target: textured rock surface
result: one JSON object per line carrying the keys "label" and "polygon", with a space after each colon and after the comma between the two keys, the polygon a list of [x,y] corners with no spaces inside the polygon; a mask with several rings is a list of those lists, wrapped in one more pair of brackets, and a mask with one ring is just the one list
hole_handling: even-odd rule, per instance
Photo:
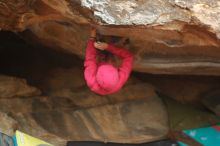
{"label": "textured rock surface", "polygon": [[26,80],[13,77],[2,75],[0,75],[0,98],[6,98],[22,96],[23,97],[28,97],[33,96],[40,95],[41,92],[37,88],[29,86],[26,81]]}
{"label": "textured rock surface", "polygon": [[[162,107],[159,101],[154,97],[147,100],[134,101],[130,102],[124,102],[120,104],[107,105],[95,107],[90,109],[78,110],[74,112],[68,111],[64,113],[61,111],[53,111],[41,113],[35,113],[34,116],[36,120],[43,127],[49,131],[61,137],[73,140],[85,140],[92,141],[94,140],[110,142],[137,143],[157,140],[165,137],[168,131],[166,112]],[[155,113],[145,111],[154,110]],[[50,122],[45,122],[45,119]],[[157,113],[157,115],[154,114]]]}
{"label": "textured rock surface", "polygon": [[[45,78],[43,85],[46,88],[42,89],[48,94],[49,94],[52,92],[69,89],[79,89],[83,87],[81,86],[85,86],[85,82],[83,74],[83,67],[79,67],[75,66],[76,67],[68,68],[57,68],[52,70],[48,73],[47,78]],[[77,76],[77,77],[75,76],[76,74]]]}
{"label": "textured rock surface", "polygon": [[212,0],[188,0],[169,0],[171,3],[179,7],[184,9],[188,9],[192,14],[192,17],[196,17],[200,22],[211,27],[212,31],[216,32],[216,33],[219,39],[220,37],[220,24],[219,26],[220,18],[219,19],[220,11],[220,1]]}
{"label": "textured rock surface", "polygon": [[94,9],[94,15],[101,18],[104,22],[108,24],[125,25],[143,25],[152,24],[157,25],[169,22],[175,20],[190,22],[191,17],[190,12],[186,10],[171,4],[168,0],[161,1],[159,0],[150,1],[148,0],[137,0],[139,1],[133,0],[119,0],[121,1],[115,0],[81,0],[83,6]]}
{"label": "textured rock surface", "polygon": [[[167,115],[164,108],[153,87],[135,78],[133,74],[122,90],[116,94],[109,96],[102,97],[95,94],[90,91],[85,84],[83,77],[83,61],[70,55],[57,51],[37,46],[32,47],[18,40],[14,41],[11,37],[0,37],[1,47],[0,60],[1,71],[11,75],[19,75],[20,77],[27,78],[29,83],[38,87],[45,96],[40,96],[28,98],[19,97],[7,98],[0,98],[0,111],[9,117],[3,119],[12,123],[8,122],[11,132],[17,128],[27,133],[53,143],[57,146],[64,146],[67,139],[82,139],[82,137],[92,140],[97,139],[103,141],[116,141],[115,135],[119,135],[121,141],[128,141],[127,136],[132,136],[129,141],[139,142],[143,140],[148,141],[154,140],[164,136],[167,130]],[[195,81],[194,76],[185,81],[186,77],[181,80],[177,77],[174,78],[166,76],[161,80],[162,76],[152,76],[144,74],[145,81],[153,83],[165,94],[183,101],[194,101],[195,97],[203,94],[203,92],[219,85],[219,78],[215,77],[211,83],[208,79],[204,83],[204,77]],[[209,113],[199,110],[189,110],[184,104],[182,108],[176,103],[168,106],[172,128],[177,129],[195,127],[207,124],[212,124],[217,117]],[[98,123],[109,123],[110,117],[117,120],[112,121],[112,128],[110,124],[103,125]],[[111,131],[115,128],[115,124],[120,125],[119,129]],[[7,41],[2,38],[10,38],[11,41]],[[149,127],[160,127],[159,129],[155,128],[150,129]],[[123,131],[134,131],[129,133]],[[144,116],[138,116],[143,113]],[[185,121],[181,121],[183,117]],[[114,131],[119,132],[113,134]],[[144,123],[137,123],[145,121]]]}
{"label": "textured rock surface", "polygon": [[15,2],[14,0],[3,0],[0,5],[1,9],[0,14],[0,26],[3,30],[18,31],[27,30],[21,35],[29,41],[36,40],[46,45],[69,53],[76,54],[83,58],[84,54],[85,43],[89,32],[89,26],[92,25],[98,29],[99,33],[106,35],[111,35],[129,38],[131,51],[135,54],[135,59],[134,70],[141,72],[169,74],[189,74],[220,75],[219,54],[220,41],[218,40],[220,28],[219,21],[220,6],[220,2],[215,0],[166,0],[162,1],[158,0],[153,1],[145,0],[120,0],[122,1],[114,0],[73,0],[69,1],[47,0],[20,0]]}
{"label": "textured rock surface", "polygon": [[[135,54],[135,59],[134,70],[141,72],[158,73],[169,74],[186,74],[215,75],[219,75],[220,71],[219,66],[219,41],[212,35],[205,31],[200,28],[195,27],[191,26],[183,26],[183,32],[177,32],[174,30],[170,31],[166,30],[153,29],[145,28],[147,29],[139,28],[111,28],[107,26],[101,26],[97,29],[103,34],[108,35],[116,35],[130,39],[130,43],[129,48]],[[60,24],[52,22],[45,22],[45,23],[37,25],[30,27],[30,30],[36,35],[40,42],[49,46],[59,49],[63,48],[67,52],[77,54],[83,58],[84,53],[85,49],[87,35],[89,32],[86,27],[80,27],[76,25],[73,29],[68,26],[68,30],[66,24]],[[27,32],[29,35],[25,35],[29,38],[31,32]],[[55,47],[54,44],[58,44]]]}
{"label": "textured rock surface", "polygon": [[[126,91],[125,92],[131,97],[119,93],[110,97],[103,97],[96,95],[90,93],[92,92],[78,91],[86,93],[81,93],[80,102],[78,97],[79,93],[72,92],[71,97],[54,97],[56,96],[46,97],[42,96],[29,98],[0,99],[0,111],[9,113],[16,120],[17,126],[16,128],[35,136],[44,139],[57,145],[62,145],[67,140],[91,140],[134,143],[138,143],[157,140],[165,137],[168,131],[168,117],[164,105],[154,92],[154,93],[146,95],[143,91],[152,90],[151,87],[146,84],[141,84],[137,85],[130,85],[130,88],[126,86],[123,90],[129,90],[130,94]],[[127,101],[120,102],[125,99]]]}
{"label": "textured rock surface", "polygon": [[134,25],[132,24],[141,25],[158,25],[174,21],[181,21],[189,23],[196,23],[192,21],[196,20],[212,28],[215,33],[216,31],[219,36],[220,28],[219,22],[220,20],[219,16],[220,14],[220,2],[215,0],[166,0],[162,1],[158,0],[151,1],[147,0],[119,0],[121,1],[115,0],[102,0],[104,1],[96,0],[81,0],[82,5],[94,10],[94,15],[100,18],[107,24],[126,25]]}
{"label": "textured rock surface", "polygon": [[207,77],[199,76],[171,76],[165,75],[167,76],[148,75],[140,73],[137,73],[137,76],[144,81],[156,87],[157,91],[163,95],[161,96],[167,96],[172,98],[182,103],[192,103],[196,104],[200,103],[201,99],[208,93],[212,93],[213,89],[218,90],[220,89],[220,78],[211,76]]}
{"label": "textured rock surface", "polygon": [[0,119],[1,123],[0,128],[0,132],[8,135],[13,136],[16,128],[17,128],[18,124],[16,120],[11,117],[7,114],[3,112],[0,112]]}
{"label": "textured rock surface", "polygon": [[[9,47],[1,51],[1,65],[4,69],[0,70],[12,74],[18,74],[23,77],[27,77],[29,82],[39,88],[45,96],[35,96],[24,98],[23,96],[10,98],[0,98],[0,119],[5,122],[1,126],[4,133],[12,134],[14,130],[18,129],[24,132],[52,143],[57,146],[64,146],[67,140],[94,140],[105,141],[134,142],[153,141],[165,137],[168,131],[168,119],[165,107],[161,100],[157,95],[154,88],[148,84],[144,83],[132,76],[124,88],[116,94],[109,96],[99,96],[89,90],[84,81],[82,60],[76,60],[71,57],[57,55],[55,52],[38,48],[32,48],[27,56],[21,52],[16,52],[17,48],[8,49],[12,46],[3,45]],[[10,58],[10,52],[14,52],[16,56]],[[22,51],[25,52],[29,49],[29,46]],[[4,58],[11,61],[5,63]],[[21,43],[18,47],[22,50]],[[5,79],[11,80],[10,77]],[[18,83],[13,81],[13,84]],[[9,56],[5,55],[9,53]]]}

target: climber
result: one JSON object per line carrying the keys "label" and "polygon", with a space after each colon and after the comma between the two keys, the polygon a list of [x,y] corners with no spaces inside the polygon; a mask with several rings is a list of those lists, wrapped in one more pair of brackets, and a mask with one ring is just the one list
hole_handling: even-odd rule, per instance
{"label": "climber", "polygon": [[[101,95],[106,95],[114,93],[121,89],[127,80],[131,72],[132,68],[133,60],[133,56],[127,49],[115,47],[114,45],[105,43],[103,42],[96,42],[96,30],[92,29],[89,40],[88,41],[86,51],[85,60],[84,64],[85,68],[84,74],[86,82],[90,89],[94,92]],[[109,59],[98,63],[96,59],[100,56],[99,55],[98,50],[106,51],[111,53],[116,56],[122,59],[122,63],[121,63],[120,67],[115,67],[111,62]]]}

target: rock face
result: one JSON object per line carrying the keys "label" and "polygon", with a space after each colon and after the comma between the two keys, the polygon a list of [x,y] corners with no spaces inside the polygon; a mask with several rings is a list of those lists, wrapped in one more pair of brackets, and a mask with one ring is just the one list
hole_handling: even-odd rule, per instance
{"label": "rock face", "polygon": [[[43,112],[35,113],[33,115],[38,124],[52,133],[68,140],[95,141],[115,142],[124,143],[138,143],[150,141],[158,140],[165,137],[168,131],[166,113],[163,108],[160,108],[160,101],[150,98],[147,100],[142,100],[129,102],[125,102],[117,104],[100,106],[92,108],[77,110],[72,109],[72,107],[67,107],[64,111],[60,110],[52,110],[47,112]],[[154,109],[154,113],[157,113],[157,116],[151,112],[146,112]],[[48,121],[50,122],[45,122],[45,120]]]}
{"label": "rock face", "polygon": [[97,0],[81,0],[83,6],[87,7],[91,9],[94,9],[94,14],[95,16],[100,18],[105,23],[109,24],[124,25],[142,25],[153,24],[155,25],[162,24],[175,20],[190,22],[191,18],[190,12],[177,6],[175,6],[175,0],[172,4],[171,2],[167,0],[163,1],[157,0],[153,1],[139,0],[138,1],[134,0],[129,0],[131,1],[125,0],[118,1],[116,0],[105,0],[101,1]]}
{"label": "rock face", "polygon": [[19,97],[29,97],[36,96],[41,94],[40,90],[37,89],[37,88],[29,86],[26,81],[26,80],[13,77],[6,76],[4,75],[0,75],[0,98],[4,98]]}
{"label": "rock face", "polygon": [[104,21],[104,23],[118,25],[158,25],[168,23],[174,21],[180,21],[189,23],[194,23],[197,21],[206,25],[210,26],[213,31],[219,36],[220,28],[219,21],[220,21],[219,17],[220,11],[220,5],[219,1],[213,0],[166,0],[162,1],[158,0],[151,1],[141,0],[135,1],[137,0],[123,0],[119,1],[115,0],[105,0],[101,1],[97,0],[81,0],[81,5],[94,10],[94,15],[100,18],[101,21]]}
{"label": "rock face", "polygon": [[[220,2],[212,0],[156,0],[152,1],[142,0],[67,0],[1,0],[0,5],[0,29],[15,32],[20,36],[30,42],[38,42],[55,49],[72,54],[76,54],[83,59],[90,26],[96,27],[99,34],[109,37],[116,36],[122,38],[117,45],[124,46],[123,38],[127,38],[131,41],[126,45],[135,56],[134,70],[139,72],[167,74],[219,75],[220,71],[219,10]],[[86,86],[83,80],[83,70],[71,69],[59,69],[52,71],[48,77],[43,73],[39,74],[47,79],[43,82],[43,92],[47,96],[39,95],[40,91],[36,88],[29,86],[24,80],[6,76],[0,76],[0,111],[0,120],[5,121],[2,130],[2,132],[12,135],[13,131],[18,129],[34,136],[41,138],[58,146],[63,146],[67,140],[92,140],[118,142],[135,143],[145,142],[157,140],[165,137],[168,131],[168,120],[166,110],[161,100],[157,95],[153,87],[136,79],[132,78],[121,91],[113,95],[103,97],[91,92]],[[199,91],[193,92],[196,97],[201,91],[205,91],[207,87],[202,85]],[[176,93],[165,92],[171,96],[176,96]],[[76,66],[83,68],[83,64],[77,64]],[[178,91],[182,91],[182,87],[177,86]],[[161,85],[162,89],[166,90],[165,85]],[[191,99],[188,95],[181,93],[185,96]],[[73,74],[77,75],[71,79]],[[32,72],[35,72],[32,66]],[[186,97],[177,97],[183,99]],[[38,64],[38,60],[34,63]],[[188,91],[187,87],[184,91]]]}
{"label": "rock face", "polygon": [[[91,92],[85,84],[83,73],[83,61],[65,53],[43,48],[36,46],[30,49],[29,45],[27,46],[16,39],[12,39],[9,46],[4,42],[8,41],[1,39],[1,62],[0,60],[1,71],[11,75],[17,75],[27,79],[29,83],[41,89],[43,95],[33,94],[27,97],[16,93],[17,89],[8,91],[6,97],[5,92],[0,92],[5,98],[0,98],[0,120],[5,122],[0,127],[0,131],[12,135],[14,130],[18,129],[24,132],[52,143],[57,146],[64,146],[67,140],[92,140],[137,143],[157,140],[165,137],[169,129],[168,125],[172,124],[172,128],[193,128],[197,126],[203,126],[208,123],[213,125],[217,118],[207,112],[203,112],[198,116],[200,112],[196,112],[189,114],[190,110],[184,106],[179,110],[179,104],[164,104],[158,96],[155,88],[143,82],[152,82],[162,93],[182,101],[193,101],[205,92],[213,88],[219,87],[219,78],[213,78],[214,82],[209,83],[207,87],[203,81],[198,84],[193,82],[194,76],[190,79],[177,82],[166,77],[162,80],[158,75],[154,77],[144,74],[145,81],[138,80],[134,75],[138,77],[137,73],[133,74],[121,91],[115,94],[103,97]],[[6,84],[9,90],[11,86],[22,87],[23,94],[25,90],[29,91],[32,87],[27,85],[24,80],[14,77],[2,76],[0,81],[4,83],[1,88]],[[168,114],[170,114],[169,123],[165,105],[168,105]],[[183,118],[179,111],[184,112],[184,121],[180,121]],[[190,126],[190,122],[195,121],[195,116],[197,123],[193,123],[193,127]],[[11,56],[11,52],[17,55]],[[190,120],[187,116],[190,115]],[[13,85],[8,86],[9,83]]]}
{"label": "rock face", "polygon": [[[128,81],[126,86],[119,92],[115,94],[103,97],[91,92],[85,83],[83,75],[83,67],[79,67],[73,64],[71,68],[59,68],[55,67],[44,70],[43,64],[46,62],[42,56],[43,63],[39,64],[40,73],[35,70],[32,72],[32,64],[30,63],[31,68],[25,65],[20,65],[25,67],[24,73],[28,73],[28,77],[33,77],[32,81],[36,79],[38,87],[41,89],[44,96],[40,94],[38,89],[27,84],[26,80],[15,77],[0,75],[0,98],[0,119],[3,124],[0,125],[0,131],[12,136],[15,130],[19,130],[49,142],[57,146],[64,146],[68,140],[81,140],[132,143],[137,143],[153,141],[165,138],[169,130],[168,122],[168,118],[165,106],[151,85],[144,83],[133,77]],[[33,78],[38,72],[40,77]],[[40,75],[43,70],[43,76]]]}
{"label": "rock face", "polygon": [[208,75],[220,75],[219,55],[220,45],[219,36],[220,28],[219,21],[220,6],[219,1],[211,0],[167,0],[163,1],[157,0],[153,1],[137,0],[105,0],[101,1],[97,0],[75,0],[77,1],[40,0],[36,1],[32,0],[20,0],[15,2],[14,0],[5,0],[1,1],[0,24],[1,29],[17,32],[26,31],[20,34],[29,41],[37,41],[43,44],[69,53],[76,54],[83,58],[85,46],[89,31],[89,26],[93,26],[97,28],[99,33],[103,35],[112,35],[131,39],[129,47],[135,56],[134,71],[158,74],[185,74]]}
{"label": "rock face", "polygon": [[[57,146],[64,146],[67,140],[78,140],[114,142],[131,143],[139,143],[153,141],[165,138],[169,130],[168,123],[168,119],[165,107],[162,102],[155,92],[153,87],[138,80],[133,79],[119,92],[110,96],[103,97],[93,93],[84,85],[78,85],[77,80],[71,84],[75,84],[75,86],[63,84],[61,80],[65,82],[65,78],[70,78],[62,71],[63,74],[57,74],[57,76],[53,76],[46,82],[51,83],[50,81],[58,81],[53,84],[47,84],[48,94],[50,96],[33,96],[32,98],[14,97],[9,99],[5,98],[0,99],[0,117],[1,121],[4,121],[2,132],[12,135],[14,130],[18,129],[29,134],[55,144]],[[73,71],[69,70],[71,74]],[[146,94],[145,91],[149,91]]]}

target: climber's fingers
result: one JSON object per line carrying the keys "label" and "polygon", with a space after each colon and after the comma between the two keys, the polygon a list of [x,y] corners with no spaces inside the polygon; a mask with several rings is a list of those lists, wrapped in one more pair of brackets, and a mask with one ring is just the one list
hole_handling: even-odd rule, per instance
{"label": "climber's fingers", "polygon": [[94,28],[91,29],[90,36],[91,37],[95,38],[96,36],[96,28],[92,27]]}

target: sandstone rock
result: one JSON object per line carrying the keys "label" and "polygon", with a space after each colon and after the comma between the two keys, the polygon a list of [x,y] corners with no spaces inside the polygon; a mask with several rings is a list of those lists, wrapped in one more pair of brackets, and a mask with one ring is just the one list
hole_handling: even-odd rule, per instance
{"label": "sandstone rock", "polygon": [[181,8],[190,10],[192,12],[192,16],[197,18],[200,22],[206,25],[211,27],[212,31],[216,32],[218,38],[220,38],[220,27],[219,22],[220,20],[218,16],[219,16],[220,12],[220,5],[219,1],[211,0],[201,0],[203,1],[195,0],[188,0],[190,1],[184,0],[170,0],[171,3]]}
{"label": "sandstone rock", "polygon": [[[181,30],[177,31],[173,28],[175,30],[165,30],[157,28],[128,28],[115,28],[108,26],[99,26],[97,27],[100,33],[104,35],[111,35],[125,37],[130,39],[130,50],[135,56],[135,62],[133,68],[135,71],[152,73],[156,74],[160,73],[165,74],[185,74],[208,75],[218,75],[220,71],[218,62],[219,54],[219,42],[213,35],[199,27],[193,26],[182,25]],[[89,33],[88,28],[82,26],[76,25],[71,27],[64,24],[60,24],[53,22],[46,22],[41,24],[37,24],[30,27],[31,32],[26,32],[25,37],[31,38],[30,36],[34,35],[36,40],[48,46],[59,49],[63,48],[63,50],[67,52],[76,54],[83,58],[85,51],[86,43]],[[176,25],[170,25],[170,29]],[[54,44],[58,44],[55,47]]]}
{"label": "sandstone rock", "polygon": [[11,117],[7,114],[2,112],[0,112],[0,122],[1,120],[0,128],[0,132],[10,136],[13,136],[16,129],[18,125],[17,121]]}
{"label": "sandstone rock", "polygon": [[40,93],[40,91],[36,88],[28,85],[26,81],[23,79],[21,79],[13,77],[2,75],[0,75],[0,98],[6,98],[10,97],[21,96],[25,97],[39,95]]}
{"label": "sandstone rock", "polygon": [[67,69],[63,68],[57,68],[52,70],[48,73],[47,78],[46,77],[42,86],[44,86],[45,87],[44,92],[48,93],[48,94],[54,91],[60,90],[71,89],[79,88],[85,85],[84,75],[83,70],[83,64],[79,64],[82,66],[77,66],[70,68]]}
{"label": "sandstone rock", "polygon": [[0,26],[3,30],[18,31],[27,31],[20,34],[29,41],[34,40],[43,44],[69,53],[76,54],[83,58],[84,55],[85,43],[88,37],[89,30],[89,26],[92,25],[97,28],[100,34],[117,36],[129,38],[131,50],[135,56],[134,71],[158,74],[184,74],[207,75],[220,75],[219,62],[219,51],[220,43],[218,38],[220,30],[219,21],[219,2],[214,0],[209,1],[207,0],[167,0],[163,1],[157,0],[153,1],[135,0],[123,0],[119,1],[113,0],[80,0],[74,1],[40,0],[36,1],[28,0],[24,0],[14,3],[14,0],[2,1],[0,16]]}
{"label": "sandstone rock", "polygon": [[[0,101],[0,106],[1,104],[0,111],[0,119],[2,123],[0,125],[1,130],[0,131],[8,135],[13,136],[15,131],[19,130],[33,136],[44,140],[53,144],[57,146],[63,146],[66,144],[66,140],[59,137],[49,132],[43,128],[36,122],[31,113],[36,111],[32,111],[32,103],[36,101],[35,96],[35,98],[20,98],[16,97],[18,98],[10,98],[12,99],[5,98],[1,98]],[[38,98],[44,99],[46,97],[36,97]],[[44,112],[46,112],[45,109]]]}
{"label": "sandstone rock", "polygon": [[[128,102],[123,103],[114,105],[109,105],[103,106],[81,111],[76,111],[73,116],[75,120],[72,121],[79,121],[74,125],[79,125],[72,129],[75,133],[74,132],[75,137],[72,139],[79,140],[95,140],[109,142],[134,143],[138,143],[157,140],[162,138],[166,135],[168,131],[167,124],[167,119],[165,111],[162,107],[159,100],[154,97],[147,99],[145,102],[144,100]],[[155,111],[153,112],[148,112],[146,111]]]}
{"label": "sandstone rock", "polygon": [[137,143],[158,140],[165,137],[168,131],[168,119],[165,107],[154,91],[152,87],[147,84],[141,84],[139,80],[139,84],[129,84],[122,89],[119,93],[109,96],[104,97],[96,95],[87,89],[75,90],[71,90],[70,94],[57,96],[45,97],[41,96],[29,98],[24,98],[0,99],[0,111],[9,113],[15,119],[18,124],[18,129],[32,135],[53,143],[56,145],[61,145],[68,140],[92,140],[118,142]]}
{"label": "sandstone rock", "polygon": [[68,7],[71,7],[67,1],[63,1],[51,0],[53,1],[43,0],[34,1],[32,0],[20,0],[15,2],[14,0],[3,0],[1,5],[1,9],[0,13],[1,19],[0,27],[4,29],[5,30],[11,30],[11,29],[20,31],[24,30],[28,27],[36,23],[38,23],[50,20],[52,21],[61,19],[66,20],[71,20],[73,17],[73,20],[80,21],[78,22],[88,23],[88,20],[80,16],[77,10],[74,11],[74,9],[72,10]]}
{"label": "sandstone rock", "polygon": [[160,76],[150,75],[146,76],[146,74],[137,74],[137,75],[142,81],[147,82],[157,88],[155,89],[164,96],[170,97],[182,103],[191,103],[198,104],[207,92],[212,92],[213,89],[218,89],[220,88],[219,77],[211,77],[195,76]]}
{"label": "sandstone rock", "polygon": [[[54,109],[50,109],[49,107],[44,107],[45,103],[38,103],[38,106],[33,106],[32,112],[28,111],[25,113],[12,109],[8,109],[16,120],[18,124],[18,129],[37,137],[47,140],[51,137],[55,137],[54,142],[63,142],[67,140],[93,140],[115,142],[138,143],[157,140],[165,137],[168,131],[168,127],[166,111],[161,102],[159,98],[155,97],[149,97],[148,99],[138,100],[125,102],[117,104],[110,104],[87,109],[76,109],[73,105],[72,107],[64,108],[57,107],[52,103],[46,103],[50,106],[54,106]],[[14,100],[10,102],[14,105]],[[36,98],[32,103],[36,102]],[[67,103],[59,103],[64,105]],[[43,107],[45,109],[39,109]],[[57,98],[53,99],[56,100]],[[148,112],[153,111],[155,112]]]}
{"label": "sandstone rock", "polygon": [[[118,1],[116,0],[104,0],[100,2],[99,0],[81,0],[81,2],[82,6],[86,6],[86,7],[94,9],[94,15],[98,17],[103,21],[108,24],[125,25],[134,25],[154,24],[156,25],[166,23],[171,21],[174,19],[181,21],[184,21],[189,22],[191,18],[190,13],[186,9],[182,9],[179,7],[174,7],[168,0],[162,1],[158,0],[150,1],[138,0],[140,1],[130,0],[131,1],[125,0]],[[163,7],[163,9],[160,8]]]}
{"label": "sandstone rock", "polygon": [[36,122],[32,116],[32,114],[28,113],[12,113],[12,114],[16,120],[18,124],[18,125],[17,129],[28,134],[40,139],[44,140],[50,143],[55,145],[56,146],[65,146],[66,144],[66,140],[59,137],[49,132],[43,128]]}
{"label": "sandstone rock", "polygon": [[81,0],[82,5],[94,10],[94,15],[98,17],[103,21],[108,24],[121,25],[158,25],[167,23],[176,20],[185,22],[190,23],[195,23],[196,19],[201,23],[211,27],[212,31],[217,32],[217,36],[219,36],[220,28],[219,22],[220,6],[219,2],[214,0],[168,0],[162,1],[158,0],[150,1],[138,0],[140,1],[132,0],[123,0],[119,1],[115,0],[104,0],[100,2],[99,0]]}
{"label": "sandstone rock", "polygon": [[[81,58],[84,54],[84,53],[88,36],[89,32],[87,27],[75,24],[69,25],[70,24],[60,23],[55,23],[52,21],[47,22],[34,25],[30,26],[30,31],[28,31],[23,35],[26,39],[28,37],[31,41],[33,38],[33,40],[41,43],[52,48],[53,48],[64,51],[68,53],[79,55]],[[58,44],[55,47],[54,44]]]}

